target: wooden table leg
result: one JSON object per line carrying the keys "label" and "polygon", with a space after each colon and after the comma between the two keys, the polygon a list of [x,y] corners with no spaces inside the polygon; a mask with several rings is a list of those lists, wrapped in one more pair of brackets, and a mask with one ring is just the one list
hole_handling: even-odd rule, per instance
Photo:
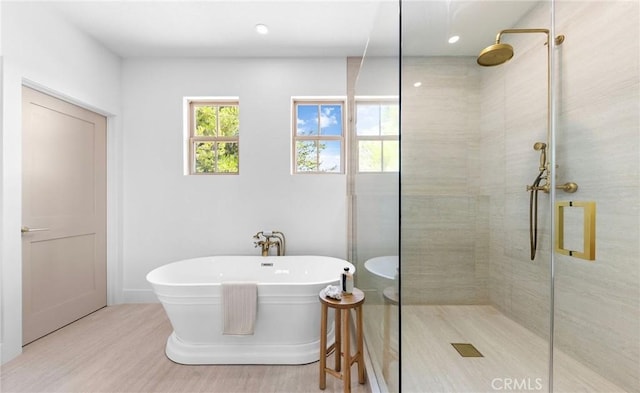
{"label": "wooden table leg", "polygon": [[365,382],[364,354],[363,349],[363,310],[361,305],[356,308],[357,331],[358,363],[358,379],[360,384],[364,384]]}
{"label": "wooden table leg", "polygon": [[344,389],[343,388],[344,393],[349,393],[351,385],[351,357],[350,352],[351,348],[350,337],[349,309],[343,309],[342,314],[343,322],[342,320],[343,328],[343,355],[344,363],[342,372]]}
{"label": "wooden table leg", "polygon": [[335,365],[334,369],[339,372],[341,369],[341,352],[342,354],[341,337],[342,333],[341,322],[342,318],[340,310],[336,308],[335,311],[335,336],[334,355]]}
{"label": "wooden table leg", "polygon": [[321,316],[320,349],[320,366],[319,388],[323,391],[326,387],[326,371],[327,331],[327,320],[328,306],[325,304],[321,304]]}

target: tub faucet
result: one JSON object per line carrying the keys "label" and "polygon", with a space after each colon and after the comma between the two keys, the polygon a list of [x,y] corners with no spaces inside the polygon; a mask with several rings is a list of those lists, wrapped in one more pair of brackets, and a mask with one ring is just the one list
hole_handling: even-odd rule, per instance
{"label": "tub faucet", "polygon": [[276,247],[276,256],[285,256],[285,238],[283,233],[278,231],[261,231],[252,236],[256,240],[253,246],[257,248],[260,247],[262,256],[269,256],[269,249],[274,246]]}

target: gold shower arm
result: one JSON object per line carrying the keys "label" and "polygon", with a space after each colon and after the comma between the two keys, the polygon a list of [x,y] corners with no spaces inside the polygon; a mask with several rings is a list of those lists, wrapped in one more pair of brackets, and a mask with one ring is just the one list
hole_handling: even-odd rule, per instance
{"label": "gold shower arm", "polygon": [[[500,43],[501,38],[503,34],[510,34],[531,33],[542,33],[547,35],[547,40],[548,42],[549,31],[548,29],[536,28],[529,28],[527,29],[506,29],[499,32],[496,37],[496,44]],[[558,35],[555,39],[556,46],[560,44],[564,41],[564,35]]]}

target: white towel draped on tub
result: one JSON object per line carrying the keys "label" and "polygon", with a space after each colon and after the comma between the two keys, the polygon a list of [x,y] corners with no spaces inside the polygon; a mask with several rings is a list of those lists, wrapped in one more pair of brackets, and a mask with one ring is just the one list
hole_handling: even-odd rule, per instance
{"label": "white towel draped on tub", "polygon": [[254,334],[254,330],[257,307],[257,283],[253,282],[222,282],[222,289],[223,323],[223,334],[228,335],[250,335]]}

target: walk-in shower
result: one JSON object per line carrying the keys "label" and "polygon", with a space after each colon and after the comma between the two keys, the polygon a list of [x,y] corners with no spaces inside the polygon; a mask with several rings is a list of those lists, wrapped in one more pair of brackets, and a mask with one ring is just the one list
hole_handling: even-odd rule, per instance
{"label": "walk-in shower", "polygon": [[[631,174],[637,174],[638,128],[638,78],[637,61],[640,36],[627,34],[638,26],[638,2],[508,1],[401,1],[399,59],[378,58],[375,50],[394,33],[399,13],[385,8],[355,76],[355,96],[400,96],[400,187],[396,183],[398,176],[387,173],[354,174],[353,187],[353,249],[361,268],[356,286],[366,289],[365,334],[372,367],[381,392],[482,392],[504,390],[534,390],[544,392],[600,391],[638,393],[638,293],[639,227],[636,213],[638,185],[626,186]],[[369,274],[364,262],[376,256],[394,255],[399,251],[399,303],[384,298],[394,281]],[[562,251],[586,249],[587,204],[598,203],[598,259],[583,259]],[[471,344],[485,357],[469,358],[457,352],[451,343]],[[592,56],[605,42],[617,42],[606,47],[607,53],[615,56]],[[577,187],[564,181],[579,180],[580,192],[568,194]],[[529,240],[537,254],[530,262]],[[455,44],[448,41],[453,35],[461,37]],[[605,162],[588,158],[606,156]]]}

